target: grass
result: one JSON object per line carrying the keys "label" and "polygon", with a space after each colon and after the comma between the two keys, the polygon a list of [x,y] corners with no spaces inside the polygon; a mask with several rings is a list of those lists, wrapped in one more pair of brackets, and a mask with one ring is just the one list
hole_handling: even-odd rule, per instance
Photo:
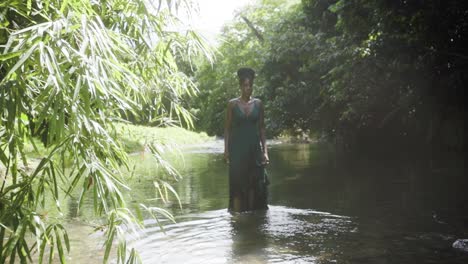
{"label": "grass", "polygon": [[130,153],[144,150],[146,144],[158,143],[168,145],[173,145],[180,146],[204,143],[213,140],[214,138],[208,136],[205,132],[198,133],[179,127],[150,127],[119,123],[115,124],[118,140],[123,143],[126,151]]}
{"label": "grass", "polygon": [[[151,127],[119,123],[115,124],[117,141],[123,144],[125,151],[129,153],[132,153],[144,150],[146,144],[158,143],[166,145],[178,146],[182,146],[194,144],[198,144],[210,141],[214,139],[203,132],[200,133],[191,131],[180,127]],[[44,157],[49,152],[38,138],[33,141],[38,149],[37,152],[29,141],[25,145],[25,152],[28,158],[36,159]]]}

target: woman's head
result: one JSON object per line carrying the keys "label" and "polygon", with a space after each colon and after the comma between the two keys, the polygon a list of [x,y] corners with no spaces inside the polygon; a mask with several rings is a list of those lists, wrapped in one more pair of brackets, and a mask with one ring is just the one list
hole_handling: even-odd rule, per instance
{"label": "woman's head", "polygon": [[252,84],[255,77],[255,72],[253,69],[249,68],[239,68],[237,72],[237,75],[239,79],[239,83],[243,83],[247,78],[249,80],[251,84]]}
{"label": "woman's head", "polygon": [[255,77],[255,72],[253,69],[249,68],[241,68],[237,70],[237,75],[239,79],[239,84],[243,95],[250,96],[252,92],[252,89],[253,81]]}

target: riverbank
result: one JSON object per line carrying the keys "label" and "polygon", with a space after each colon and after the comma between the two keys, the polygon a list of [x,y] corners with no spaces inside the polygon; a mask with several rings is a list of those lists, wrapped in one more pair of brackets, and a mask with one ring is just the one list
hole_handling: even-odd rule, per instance
{"label": "riverbank", "polygon": [[[173,147],[173,148],[191,145],[203,144],[211,141],[215,141],[215,138],[209,136],[203,132],[195,132],[179,127],[151,127],[120,123],[114,124],[115,130],[113,131],[113,135],[117,142],[119,142],[127,153],[132,153],[145,151],[145,146],[152,144],[160,144]],[[41,158],[47,156],[51,149],[43,146],[39,139],[35,139],[34,144],[31,142],[25,142],[24,150],[28,162],[28,166],[24,167],[25,171],[30,171],[36,167]],[[5,168],[1,163],[0,166],[0,172],[3,172]]]}
{"label": "riverbank", "polygon": [[215,138],[209,136],[203,132],[195,132],[179,127],[152,127],[118,123],[115,126],[116,137],[123,146],[126,152],[129,153],[144,151],[146,146],[150,144],[161,144],[173,146],[182,146],[200,144],[215,140]]}

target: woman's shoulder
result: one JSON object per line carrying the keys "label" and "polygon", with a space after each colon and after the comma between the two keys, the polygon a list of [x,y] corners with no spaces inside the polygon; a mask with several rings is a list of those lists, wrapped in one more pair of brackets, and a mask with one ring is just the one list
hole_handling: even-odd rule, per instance
{"label": "woman's shoulder", "polygon": [[229,108],[230,107],[231,107],[238,103],[239,98],[233,98],[229,100],[227,104]]}
{"label": "woman's shoulder", "polygon": [[258,98],[253,98],[252,100],[254,104],[262,105],[262,101]]}

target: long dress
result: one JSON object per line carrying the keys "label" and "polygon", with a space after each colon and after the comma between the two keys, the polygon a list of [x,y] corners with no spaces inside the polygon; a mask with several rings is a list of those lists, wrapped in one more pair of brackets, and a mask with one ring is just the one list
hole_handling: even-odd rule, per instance
{"label": "long dress", "polygon": [[[229,203],[229,211],[244,211],[268,209],[267,202],[267,189],[268,181],[265,168],[261,165],[263,156],[261,151],[259,126],[260,112],[259,107],[255,101],[252,109],[248,115],[241,110],[238,104],[235,104],[232,109],[231,129],[229,141],[229,158],[230,156],[229,171],[230,196]],[[234,208],[234,198],[238,198],[240,202],[240,208]]]}

